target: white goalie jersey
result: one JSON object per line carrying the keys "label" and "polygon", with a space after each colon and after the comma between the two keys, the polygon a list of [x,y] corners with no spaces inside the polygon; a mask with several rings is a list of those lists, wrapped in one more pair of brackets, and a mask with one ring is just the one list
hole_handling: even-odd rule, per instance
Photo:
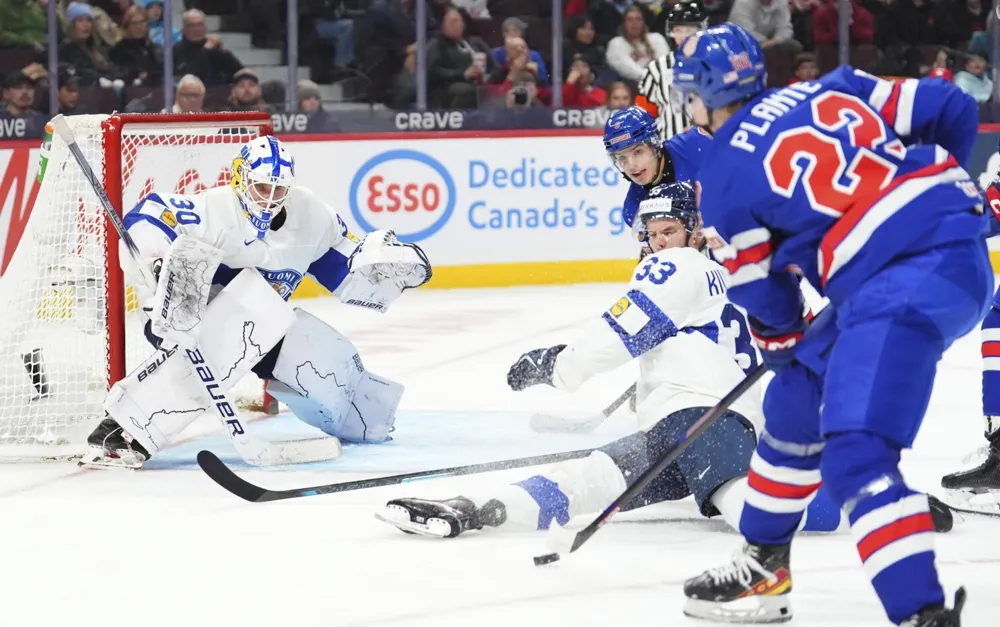
{"label": "white goalie jersey", "polygon": [[[239,200],[229,187],[220,187],[192,195],[150,194],[124,216],[124,224],[148,264],[164,257],[178,236],[187,235],[222,251],[221,262],[212,281],[212,296],[233,280],[241,268],[255,268],[286,301],[307,273],[337,295],[348,276],[348,260],[357,247],[359,241],[333,209],[310,190],[298,185],[291,189],[282,214],[275,218],[265,238],[260,238],[244,215]],[[122,256],[124,266],[128,257]],[[126,266],[124,271],[134,270]]]}
{"label": "white goalie jersey", "polygon": [[[581,338],[562,351],[555,362],[553,384],[560,389],[574,391],[593,375],[615,369],[633,359],[639,359],[640,375],[637,384],[637,410],[640,429],[647,430],[671,413],[690,407],[712,407],[745,377],[745,372],[757,364],[760,358],[752,341],[744,314],[727,300],[727,272],[694,248],[670,248],[648,256],[636,268],[626,293],[599,318],[588,325]],[[730,407],[752,422],[759,433],[763,420],[760,393],[747,393]]]}

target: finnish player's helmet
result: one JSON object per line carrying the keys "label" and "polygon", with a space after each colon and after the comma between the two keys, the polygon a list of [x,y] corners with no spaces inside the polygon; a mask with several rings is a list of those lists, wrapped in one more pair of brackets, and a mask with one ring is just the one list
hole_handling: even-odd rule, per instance
{"label": "finnish player's helmet", "polygon": [[258,238],[263,238],[269,229],[271,221],[278,213],[290,194],[295,179],[294,168],[294,159],[281,142],[273,136],[263,136],[254,139],[243,145],[232,163],[230,185],[237,197],[247,218],[256,231]]}
{"label": "finnish player's helmet", "polygon": [[688,182],[676,182],[654,187],[649,192],[648,198],[641,202],[633,223],[633,233],[639,242],[648,242],[646,227],[650,221],[658,219],[672,219],[680,221],[689,235],[694,233],[700,225],[695,190],[692,184]]}
{"label": "finnish player's helmet", "polygon": [[668,32],[673,26],[684,25],[697,26],[702,29],[706,25],[708,16],[703,3],[699,0],[680,2],[671,7],[667,17],[667,26]]}
{"label": "finnish player's helmet", "polygon": [[725,23],[694,34],[687,38],[676,52],[673,73],[673,85],[682,91],[686,103],[690,95],[697,94],[708,109],[716,109],[751,98],[766,89],[767,72],[763,53],[757,41],[741,27],[732,23]]}

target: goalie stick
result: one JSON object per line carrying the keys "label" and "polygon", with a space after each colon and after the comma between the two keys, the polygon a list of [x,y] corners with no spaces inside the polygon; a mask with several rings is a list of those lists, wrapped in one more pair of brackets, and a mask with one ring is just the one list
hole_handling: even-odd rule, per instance
{"label": "goalie stick", "polygon": [[[237,451],[247,464],[260,466],[317,461],[332,459],[340,455],[341,447],[340,440],[332,436],[300,440],[278,441],[267,441],[251,437],[237,416],[230,417],[228,423],[225,416],[219,415],[219,420]],[[151,271],[142,261],[140,252],[125,227],[101,183],[76,141],[75,135],[62,114],[58,114],[51,121],[53,129],[65,143],[97,197],[106,215],[123,243],[134,265],[138,268],[144,283],[152,289],[156,287],[156,280]],[[213,393],[224,398],[226,394],[217,387]]]}
{"label": "goalie stick", "polygon": [[[754,386],[770,370],[762,363],[747,373],[746,377],[698,420],[644,472],[621,495],[587,526],[574,534],[558,525],[553,525],[549,530],[550,547],[554,552],[534,557],[534,565],[539,566],[559,561],[561,554],[575,552],[585,543],[624,506],[630,502],[687,449],[691,444],[724,415],[730,406]],[[826,306],[814,319],[810,327],[826,324],[832,317],[831,313],[832,307]]]}
{"label": "goalie stick", "polygon": [[608,406],[599,413],[580,421],[558,416],[553,414],[534,414],[529,421],[529,427],[534,431],[540,433],[563,433],[586,434],[591,433],[605,421],[626,402],[636,394],[637,384],[633,383],[630,388],[624,392]]}
{"label": "goalie stick", "polygon": [[357,490],[406,483],[419,480],[450,477],[504,470],[551,463],[584,457],[592,453],[593,449],[586,449],[545,455],[439,469],[301,488],[278,490],[272,490],[255,485],[239,477],[220,459],[212,452],[205,450],[200,451],[197,456],[198,465],[213,481],[231,493],[247,501],[254,502],[263,502]]}

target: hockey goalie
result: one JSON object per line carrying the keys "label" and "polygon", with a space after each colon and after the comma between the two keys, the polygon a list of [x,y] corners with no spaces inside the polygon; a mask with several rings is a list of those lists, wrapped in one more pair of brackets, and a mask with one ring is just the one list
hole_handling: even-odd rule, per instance
{"label": "hockey goalie", "polygon": [[172,442],[193,421],[207,411],[216,412],[234,435],[243,427],[225,393],[251,371],[269,383],[268,392],[287,405],[297,418],[342,441],[377,442],[387,440],[404,386],[367,371],[352,341],[318,318],[285,302],[307,273],[346,303],[384,312],[403,290],[424,285],[431,277],[431,266],[419,246],[399,243],[391,231],[370,232],[360,243],[333,209],[309,189],[295,185],[294,159],[278,139],[267,135],[244,144],[233,161],[230,184],[189,196],[150,193],[125,215],[124,224],[140,252],[142,268],[123,255],[122,267],[129,278],[143,276],[148,289],[140,289],[139,298],[146,316],[145,335],[157,351],[110,390],[104,406],[106,417],[88,438],[89,451],[80,465],[137,468]]}

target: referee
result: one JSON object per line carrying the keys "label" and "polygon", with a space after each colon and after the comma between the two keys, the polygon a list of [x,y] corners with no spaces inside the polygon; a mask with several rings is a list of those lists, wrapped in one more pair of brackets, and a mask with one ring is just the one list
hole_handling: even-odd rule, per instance
{"label": "referee", "polygon": [[[672,94],[672,68],[674,64],[674,51],[679,47],[686,37],[707,27],[707,16],[704,6],[700,0],[687,0],[673,5],[670,9],[667,20],[667,29],[672,51],[650,63],[638,83],[638,96],[635,103],[650,112],[656,118],[662,141],[686,130],[691,123],[681,102],[679,94]],[[676,104],[671,106],[671,98],[676,99]]]}

